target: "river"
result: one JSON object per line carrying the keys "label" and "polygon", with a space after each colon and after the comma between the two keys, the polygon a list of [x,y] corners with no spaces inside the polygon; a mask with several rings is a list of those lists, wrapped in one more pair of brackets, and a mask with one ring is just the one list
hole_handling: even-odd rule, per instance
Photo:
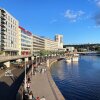
{"label": "river", "polygon": [[79,62],[70,63],[66,63],[66,61],[64,60],[59,61],[53,64],[51,68],[51,74],[56,84],[65,98],[67,100],[100,100],[100,56],[81,56],[80,55]]}

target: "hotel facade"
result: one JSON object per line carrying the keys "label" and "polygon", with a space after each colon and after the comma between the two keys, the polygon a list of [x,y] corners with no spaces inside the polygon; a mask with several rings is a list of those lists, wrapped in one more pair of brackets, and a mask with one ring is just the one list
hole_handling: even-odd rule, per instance
{"label": "hotel facade", "polygon": [[4,51],[4,55],[17,55],[18,53],[18,29],[19,23],[17,19],[16,19],[9,13],[4,9],[0,8],[0,51]]}

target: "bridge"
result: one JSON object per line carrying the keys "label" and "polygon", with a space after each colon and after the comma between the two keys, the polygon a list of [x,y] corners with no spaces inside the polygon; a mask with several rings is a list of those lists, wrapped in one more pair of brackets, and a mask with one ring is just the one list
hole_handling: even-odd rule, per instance
{"label": "bridge", "polygon": [[95,54],[99,52],[96,51],[88,51],[84,52],[76,52],[79,54]]}
{"label": "bridge", "polygon": [[4,63],[3,64],[7,66],[5,67],[10,67],[10,63],[13,59],[14,60],[18,62],[24,61],[27,62],[30,60],[34,60],[34,56],[30,55],[23,55],[25,56],[22,55],[18,56],[20,55],[16,56],[0,56],[1,60],[0,58],[0,63]]}
{"label": "bridge", "polygon": [[23,55],[25,56],[21,55],[17,55],[19,56],[0,56],[1,60],[0,58],[0,63],[3,62],[9,61],[12,60],[22,59],[23,58],[32,57],[32,55]]}

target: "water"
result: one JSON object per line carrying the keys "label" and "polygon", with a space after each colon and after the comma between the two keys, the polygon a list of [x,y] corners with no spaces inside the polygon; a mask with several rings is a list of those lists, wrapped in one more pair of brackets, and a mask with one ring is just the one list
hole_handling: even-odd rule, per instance
{"label": "water", "polygon": [[81,56],[78,63],[69,63],[69,64],[67,63],[63,60],[53,64],[51,68],[51,73],[54,80],[56,84],[62,93],[66,100],[100,100],[100,56]]}

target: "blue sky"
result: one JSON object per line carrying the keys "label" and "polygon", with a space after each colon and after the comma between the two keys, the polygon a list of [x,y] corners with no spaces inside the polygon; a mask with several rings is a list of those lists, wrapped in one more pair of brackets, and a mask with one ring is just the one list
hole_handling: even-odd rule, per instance
{"label": "blue sky", "polygon": [[4,8],[5,9],[10,13],[17,19],[19,20],[19,22],[20,26],[21,26],[28,30],[34,34],[41,36],[44,36],[53,39],[55,34],[63,34],[64,36],[63,41],[64,39],[64,44],[68,44],[93,43],[100,43],[100,4],[100,0],[0,0],[0,7]]}

